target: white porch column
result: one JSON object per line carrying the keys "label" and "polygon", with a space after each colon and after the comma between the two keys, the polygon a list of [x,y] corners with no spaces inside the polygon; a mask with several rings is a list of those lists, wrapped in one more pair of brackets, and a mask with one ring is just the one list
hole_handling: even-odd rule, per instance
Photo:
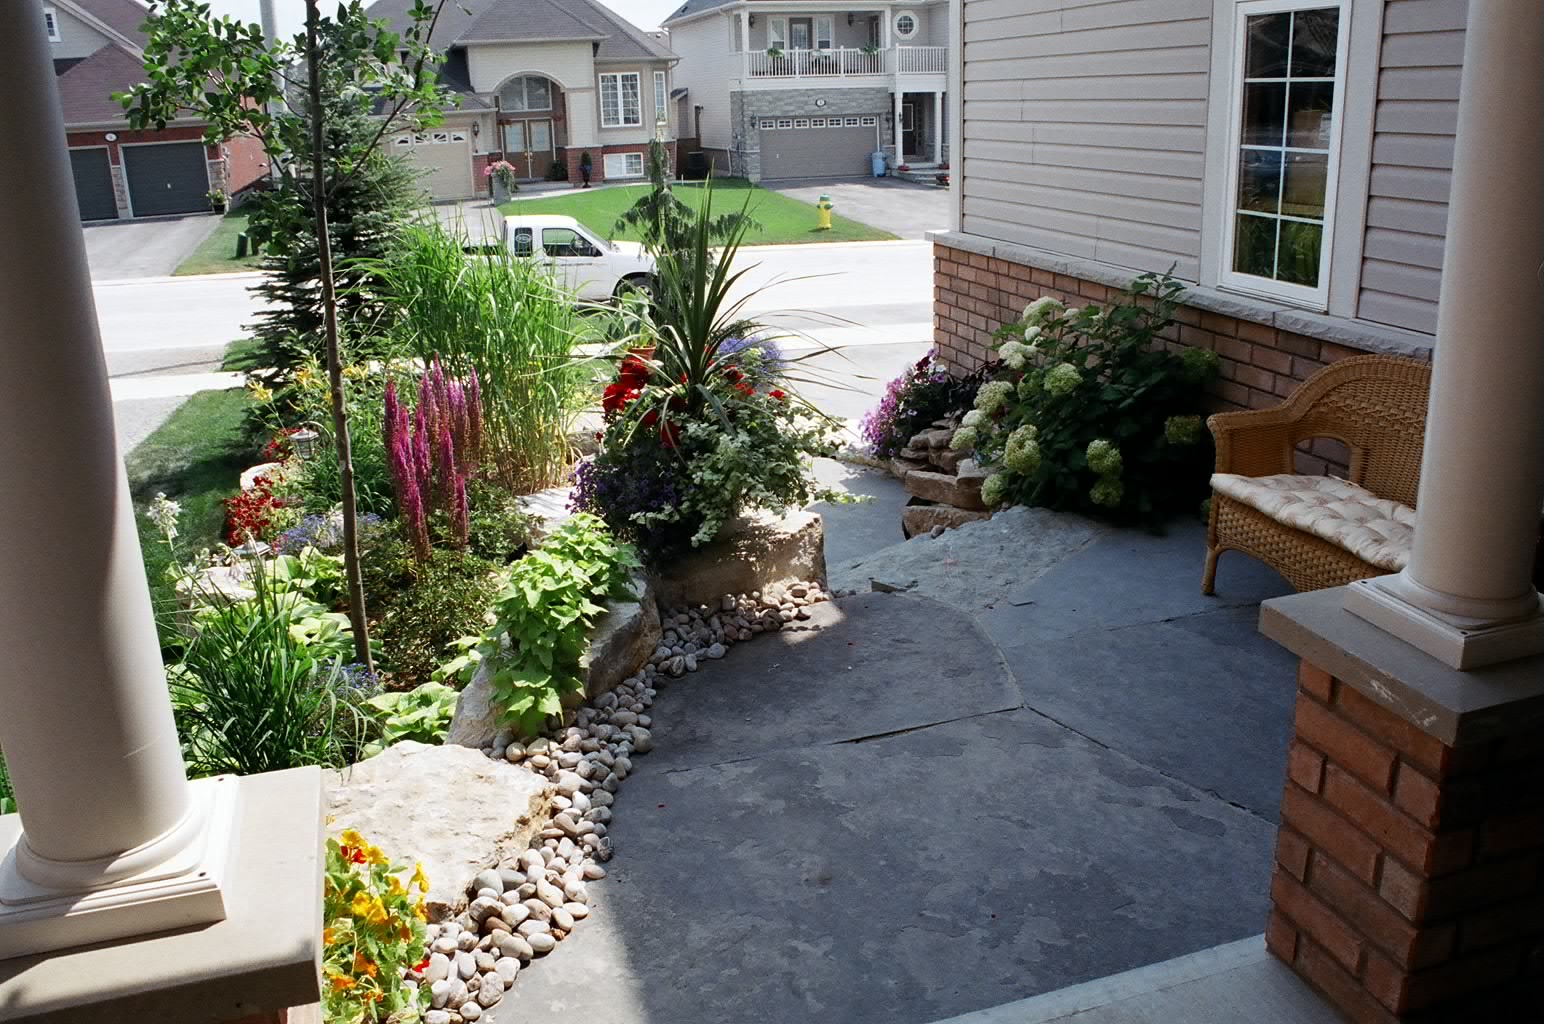
{"label": "white porch column", "polygon": [[943,92],[933,92],[933,117],[932,126],[934,157],[935,164],[941,164],[943,160],[944,124]]}
{"label": "white porch column", "polygon": [[893,143],[896,168],[904,163],[902,122],[904,94],[901,90],[899,76],[897,76],[894,83],[893,92]]}
{"label": "white porch column", "polygon": [[166,686],[126,477],[116,446],[113,413],[50,53],[37,4],[0,3],[0,66],[8,67],[10,94],[0,115],[0,190],[0,316],[7,362],[0,382],[0,735],[25,829],[13,843],[0,830],[0,958],[224,918],[219,885],[224,846],[217,829],[228,813],[214,782],[188,786]]}
{"label": "white porch column", "polygon": [[743,70],[743,77],[750,77],[751,58],[750,49],[749,12],[742,10],[736,15],[739,25],[741,43]]}
{"label": "white porch column", "polygon": [[1469,10],[1431,395],[1412,559],[1402,574],[1352,585],[1345,607],[1456,668],[1470,668],[1544,651],[1544,611],[1531,579],[1544,485],[1544,7],[1536,3],[1471,2]]}

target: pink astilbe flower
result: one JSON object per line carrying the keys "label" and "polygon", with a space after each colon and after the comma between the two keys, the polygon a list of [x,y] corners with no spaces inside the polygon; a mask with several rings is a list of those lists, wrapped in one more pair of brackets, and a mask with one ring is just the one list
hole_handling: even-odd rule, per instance
{"label": "pink astilbe flower", "polygon": [[457,547],[465,547],[469,541],[469,511],[465,477],[458,475],[455,479],[453,489],[450,520],[452,539]]}

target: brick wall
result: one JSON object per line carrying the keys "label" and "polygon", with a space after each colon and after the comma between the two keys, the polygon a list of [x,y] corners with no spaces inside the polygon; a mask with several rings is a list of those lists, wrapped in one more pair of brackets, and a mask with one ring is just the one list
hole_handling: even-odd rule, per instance
{"label": "brick wall", "polygon": [[1289,756],[1266,945],[1354,1022],[1544,1020],[1544,730],[1469,746],[1449,747],[1306,661],[1300,669],[1294,740]]}
{"label": "brick wall", "polygon": [[[592,158],[591,183],[596,184],[605,181],[603,155],[636,152],[643,154],[646,177],[626,180],[637,183],[647,183],[648,144],[633,144],[567,148],[564,155],[567,162],[570,183],[576,186],[581,185],[583,180],[579,163],[582,153],[589,152]],[[667,158],[672,168],[677,168],[677,142],[666,142]]]}
{"label": "brick wall", "polygon": [[[1119,296],[1120,290],[1082,279],[935,243],[934,339],[936,349],[949,366],[968,371],[993,358],[993,333],[1004,323],[1019,319],[1026,303],[1048,294],[1072,306],[1108,302]],[[1200,347],[1217,352],[1221,371],[1210,387],[1214,411],[1275,407],[1313,373],[1335,360],[1366,353],[1359,349],[1290,332],[1268,325],[1183,305],[1176,312],[1176,325],[1163,336],[1169,348]],[[1323,438],[1305,443],[1298,456],[1298,472],[1317,474],[1342,470],[1349,460],[1343,445]]]}

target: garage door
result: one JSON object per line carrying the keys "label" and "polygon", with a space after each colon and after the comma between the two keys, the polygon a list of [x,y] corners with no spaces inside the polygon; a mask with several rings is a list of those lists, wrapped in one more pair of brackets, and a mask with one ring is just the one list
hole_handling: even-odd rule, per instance
{"label": "garage door", "polygon": [[133,216],[139,217],[209,211],[210,205],[207,196],[210,187],[204,144],[197,142],[127,146],[121,148]]}
{"label": "garage door", "polygon": [[86,149],[71,149],[70,154],[77,198],[81,219],[85,221],[113,219],[118,215],[112,182],[107,148],[90,148]]}
{"label": "garage door", "polygon": [[467,131],[456,129],[397,135],[392,140],[392,152],[404,158],[419,175],[418,185],[434,200],[464,199],[474,196],[471,143]]}
{"label": "garage door", "polygon": [[869,154],[876,148],[877,115],[863,116],[760,119],[761,176],[765,180],[864,175],[870,172]]}

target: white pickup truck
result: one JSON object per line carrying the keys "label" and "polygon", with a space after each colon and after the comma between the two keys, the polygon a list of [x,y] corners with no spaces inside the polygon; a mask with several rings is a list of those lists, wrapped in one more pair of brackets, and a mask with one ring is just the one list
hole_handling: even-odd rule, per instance
{"label": "white pickup truck", "polygon": [[539,259],[549,264],[560,282],[583,300],[605,301],[631,290],[651,291],[654,283],[655,262],[638,243],[605,241],[572,217],[553,215],[517,215],[504,218],[503,243],[514,256]]}

